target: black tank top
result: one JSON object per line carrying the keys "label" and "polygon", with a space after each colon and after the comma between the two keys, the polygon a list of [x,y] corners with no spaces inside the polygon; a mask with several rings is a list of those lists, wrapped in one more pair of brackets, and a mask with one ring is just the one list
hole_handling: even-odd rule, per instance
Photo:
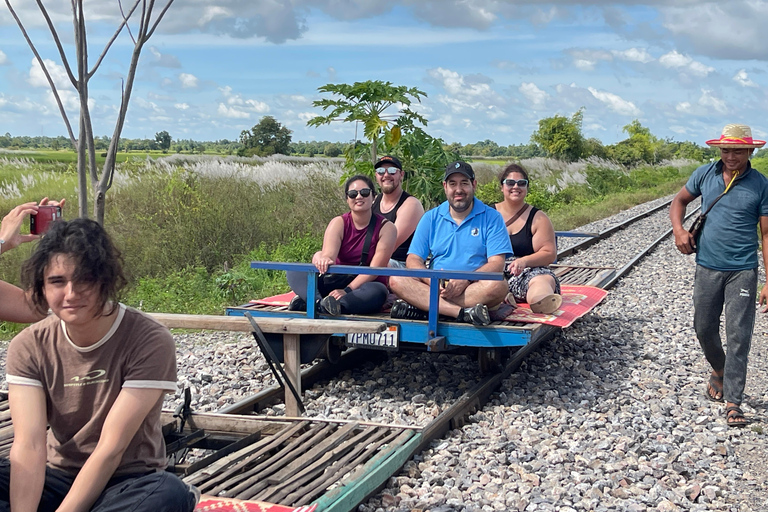
{"label": "black tank top", "polygon": [[[397,212],[408,197],[412,195],[403,190],[400,198],[395,206],[389,212],[385,213],[381,212],[380,208],[380,204],[383,194],[378,194],[375,198],[372,207],[373,214],[379,214],[394,224],[397,217]],[[406,260],[409,247],[413,237],[413,232],[400,246],[396,248],[392,256],[392,259],[404,262]]]}
{"label": "black tank top", "polygon": [[531,206],[531,211],[523,228],[516,233],[509,236],[513,251],[515,257],[521,257],[533,254],[535,252],[532,243],[532,225],[535,214],[540,210],[538,208]]}

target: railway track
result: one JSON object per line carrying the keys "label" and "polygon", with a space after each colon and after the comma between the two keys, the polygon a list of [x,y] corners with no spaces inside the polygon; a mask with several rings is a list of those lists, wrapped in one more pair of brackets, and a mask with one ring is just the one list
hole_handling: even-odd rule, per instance
{"label": "railway track", "polygon": [[[475,382],[457,399],[447,406],[428,424],[419,426],[408,426],[389,424],[367,425],[363,422],[344,422],[340,420],[324,420],[319,423],[327,426],[311,425],[312,420],[292,419],[286,429],[293,428],[304,420],[302,435],[297,436],[302,440],[281,447],[274,457],[284,461],[294,469],[290,476],[281,464],[270,470],[271,463],[264,461],[249,466],[241,459],[227,467],[220,462],[216,469],[226,471],[227,477],[212,476],[214,484],[204,487],[204,491],[221,493],[226,496],[248,499],[282,499],[286,505],[298,506],[307,503],[308,495],[320,505],[319,510],[351,511],[368,496],[377,491],[405,462],[453,429],[463,427],[467,417],[483,407],[505,379],[518,369],[527,355],[536,347],[529,344],[504,358],[498,372],[483,376]],[[269,485],[259,483],[254,494],[244,491],[246,486],[238,475],[248,475],[252,484],[257,481],[278,483],[285,479],[295,477],[306,480],[306,474],[337,474],[342,471],[331,461],[319,468],[312,457],[302,458],[294,453],[309,453],[312,448],[298,449],[305,439],[316,439],[321,428],[326,428],[326,436],[345,436],[345,441],[334,446],[337,452],[352,451],[361,439],[389,439],[389,443],[375,444],[377,450],[388,448],[382,452],[372,452],[369,459],[359,460],[356,469],[345,468],[346,476],[334,481],[325,494],[313,494],[318,488],[307,488],[286,493],[267,491]],[[360,366],[361,362],[370,359],[371,351],[350,351],[335,365],[319,363],[303,371],[302,380],[309,385],[332,380],[340,373]],[[559,256],[566,257],[588,249],[629,228],[634,224],[661,212],[670,205],[668,201],[647,211],[604,229],[595,236],[563,250]],[[238,414],[259,412],[262,408],[279,401],[283,394],[283,388],[276,386],[222,409],[219,413]],[[660,243],[670,235],[671,230],[662,230],[660,234],[632,256],[604,286],[612,287]],[[234,486],[228,490],[224,480],[232,476]],[[336,438],[323,437],[326,448]],[[256,416],[257,420],[268,421],[270,417]],[[350,460],[348,455],[339,455],[346,460]],[[335,424],[333,428],[327,427],[328,422]],[[196,467],[200,479],[200,471],[206,471]],[[291,501],[301,495],[302,500]]]}
{"label": "railway track", "polygon": [[[294,507],[318,502],[318,510],[339,512],[352,510],[383,486],[408,460],[453,429],[461,428],[469,416],[484,406],[503,381],[517,370],[527,355],[536,347],[532,344],[506,356],[498,372],[479,377],[456,399],[442,408],[433,420],[421,425],[407,425],[384,422],[310,418],[278,418],[256,414],[280,401],[284,395],[283,387],[274,386],[219,410],[217,414],[192,414],[183,418],[165,415],[168,446],[175,452],[176,471],[207,493],[243,499],[269,500]],[[321,382],[332,382],[340,373],[360,368],[371,359],[371,351],[352,350],[347,352],[334,364],[319,362],[302,371],[302,381],[309,387]],[[668,202],[603,230],[594,237],[563,250],[558,256],[564,258],[589,249],[668,207]],[[631,257],[605,286],[612,286],[669,235],[669,230],[663,232]],[[0,403],[0,450],[9,445],[12,426],[2,421],[7,411]],[[195,461],[185,462],[182,454],[191,448],[207,449],[208,453]]]}

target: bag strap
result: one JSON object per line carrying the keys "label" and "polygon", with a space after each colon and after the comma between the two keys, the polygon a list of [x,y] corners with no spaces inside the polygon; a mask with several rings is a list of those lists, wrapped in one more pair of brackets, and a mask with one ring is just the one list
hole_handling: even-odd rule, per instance
{"label": "bag strap", "polygon": [[724,196],[735,183],[738,176],[739,176],[740,172],[738,170],[734,172],[732,178],[729,183],[726,187],[724,191],[719,195],[707,209],[703,216],[707,216],[710,211],[715,204]]}
{"label": "bag strap", "polygon": [[509,226],[513,223],[527,210],[529,205],[525,204],[523,208],[521,209],[514,215],[508,220],[505,222],[505,226]]}
{"label": "bag strap", "polygon": [[376,215],[372,213],[368,226],[364,243],[362,250],[361,257],[360,266],[364,266],[367,264],[370,247],[376,223]]}

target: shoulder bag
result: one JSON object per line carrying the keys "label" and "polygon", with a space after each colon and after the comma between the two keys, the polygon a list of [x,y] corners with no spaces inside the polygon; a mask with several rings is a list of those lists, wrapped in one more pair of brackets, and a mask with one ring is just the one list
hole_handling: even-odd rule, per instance
{"label": "shoulder bag", "polygon": [[693,237],[696,245],[694,250],[697,250],[700,236],[704,226],[708,214],[716,203],[724,196],[735,183],[736,179],[739,175],[739,171],[735,171],[733,176],[727,187],[725,189],[712,203],[705,212],[699,215],[691,226],[689,232]]}
{"label": "shoulder bag", "polygon": [[[352,274],[330,274],[326,273],[318,277],[318,291],[324,296],[336,289],[343,289],[349,285],[357,276]],[[359,266],[365,266],[367,263],[371,244],[376,222],[376,215],[372,213],[370,222],[368,226],[364,243],[362,250]]]}

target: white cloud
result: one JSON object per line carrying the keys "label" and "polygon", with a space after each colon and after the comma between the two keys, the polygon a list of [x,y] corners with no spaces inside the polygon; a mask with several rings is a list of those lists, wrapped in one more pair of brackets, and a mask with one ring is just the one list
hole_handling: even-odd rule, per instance
{"label": "white cloud", "polygon": [[[44,59],[44,64],[47,70],[58,90],[71,83],[64,67],[49,59]],[[46,77],[36,58],[31,59],[31,65],[29,73],[28,83],[34,87],[46,88],[50,87]]]}
{"label": "white cloud", "polygon": [[175,106],[174,107],[180,110],[185,110],[189,109],[190,106],[186,103],[177,103],[173,105]]}
{"label": "white cloud", "polygon": [[592,87],[588,87],[589,92],[598,100],[606,105],[611,110],[621,115],[638,116],[642,113],[631,101],[626,100],[615,94],[603,91],[599,91]]}
{"label": "white cloud", "polygon": [[518,89],[521,94],[532,103],[534,107],[542,107],[549,96],[546,92],[542,90],[533,83],[531,82],[523,82]]}
{"label": "white cloud", "polygon": [[306,123],[307,122],[313,118],[318,116],[318,114],[311,112],[300,112],[297,117],[302,121]]}
{"label": "white cloud", "polygon": [[179,73],[178,77],[182,85],[182,88],[196,88],[199,81],[197,77],[191,74],[187,73]]}
{"label": "white cloud", "polygon": [[1,49],[0,52],[0,65],[4,65],[8,63],[8,60],[6,55]]}
{"label": "white cloud", "polygon": [[221,116],[229,118],[238,119],[245,119],[250,118],[250,113],[240,110],[234,107],[228,107],[223,103],[219,103],[217,113]]}
{"label": "white cloud", "polygon": [[654,60],[652,56],[648,53],[646,49],[640,48],[631,48],[626,50],[620,51],[614,51],[610,52],[618,59],[634,62],[646,63],[650,62]]}
{"label": "white cloud", "polygon": [[270,111],[270,108],[268,104],[257,100],[244,98],[240,93],[234,93],[230,86],[219,87],[219,89],[224,97],[225,104],[231,107],[237,107],[236,112],[244,112],[249,111],[260,114],[264,114]]}
{"label": "white cloud", "polygon": [[162,54],[155,46],[150,46],[149,50],[155,58],[149,64],[149,65],[157,67],[178,68],[182,67],[179,61],[175,56],[168,54]]}
{"label": "white cloud", "polygon": [[725,101],[713,95],[713,92],[710,90],[702,89],[702,94],[698,102],[701,106],[713,109],[721,114],[727,114],[728,110]]}
{"label": "white cloud", "polygon": [[745,69],[740,69],[733,78],[733,80],[742,86],[747,87],[757,87],[757,84],[749,78],[747,73]]}
{"label": "white cloud", "polygon": [[576,49],[571,49],[566,51],[573,59],[574,66],[583,71],[592,71],[600,61],[612,61],[613,57],[612,53],[602,50]]}
{"label": "white cloud", "polygon": [[692,106],[690,102],[680,102],[675,107],[678,112],[685,113],[691,113],[692,111]]}
{"label": "white cloud", "polygon": [[714,68],[707,66],[700,62],[694,60],[690,57],[674,50],[659,57],[659,61],[664,67],[690,71],[694,76],[703,77],[716,70]]}

